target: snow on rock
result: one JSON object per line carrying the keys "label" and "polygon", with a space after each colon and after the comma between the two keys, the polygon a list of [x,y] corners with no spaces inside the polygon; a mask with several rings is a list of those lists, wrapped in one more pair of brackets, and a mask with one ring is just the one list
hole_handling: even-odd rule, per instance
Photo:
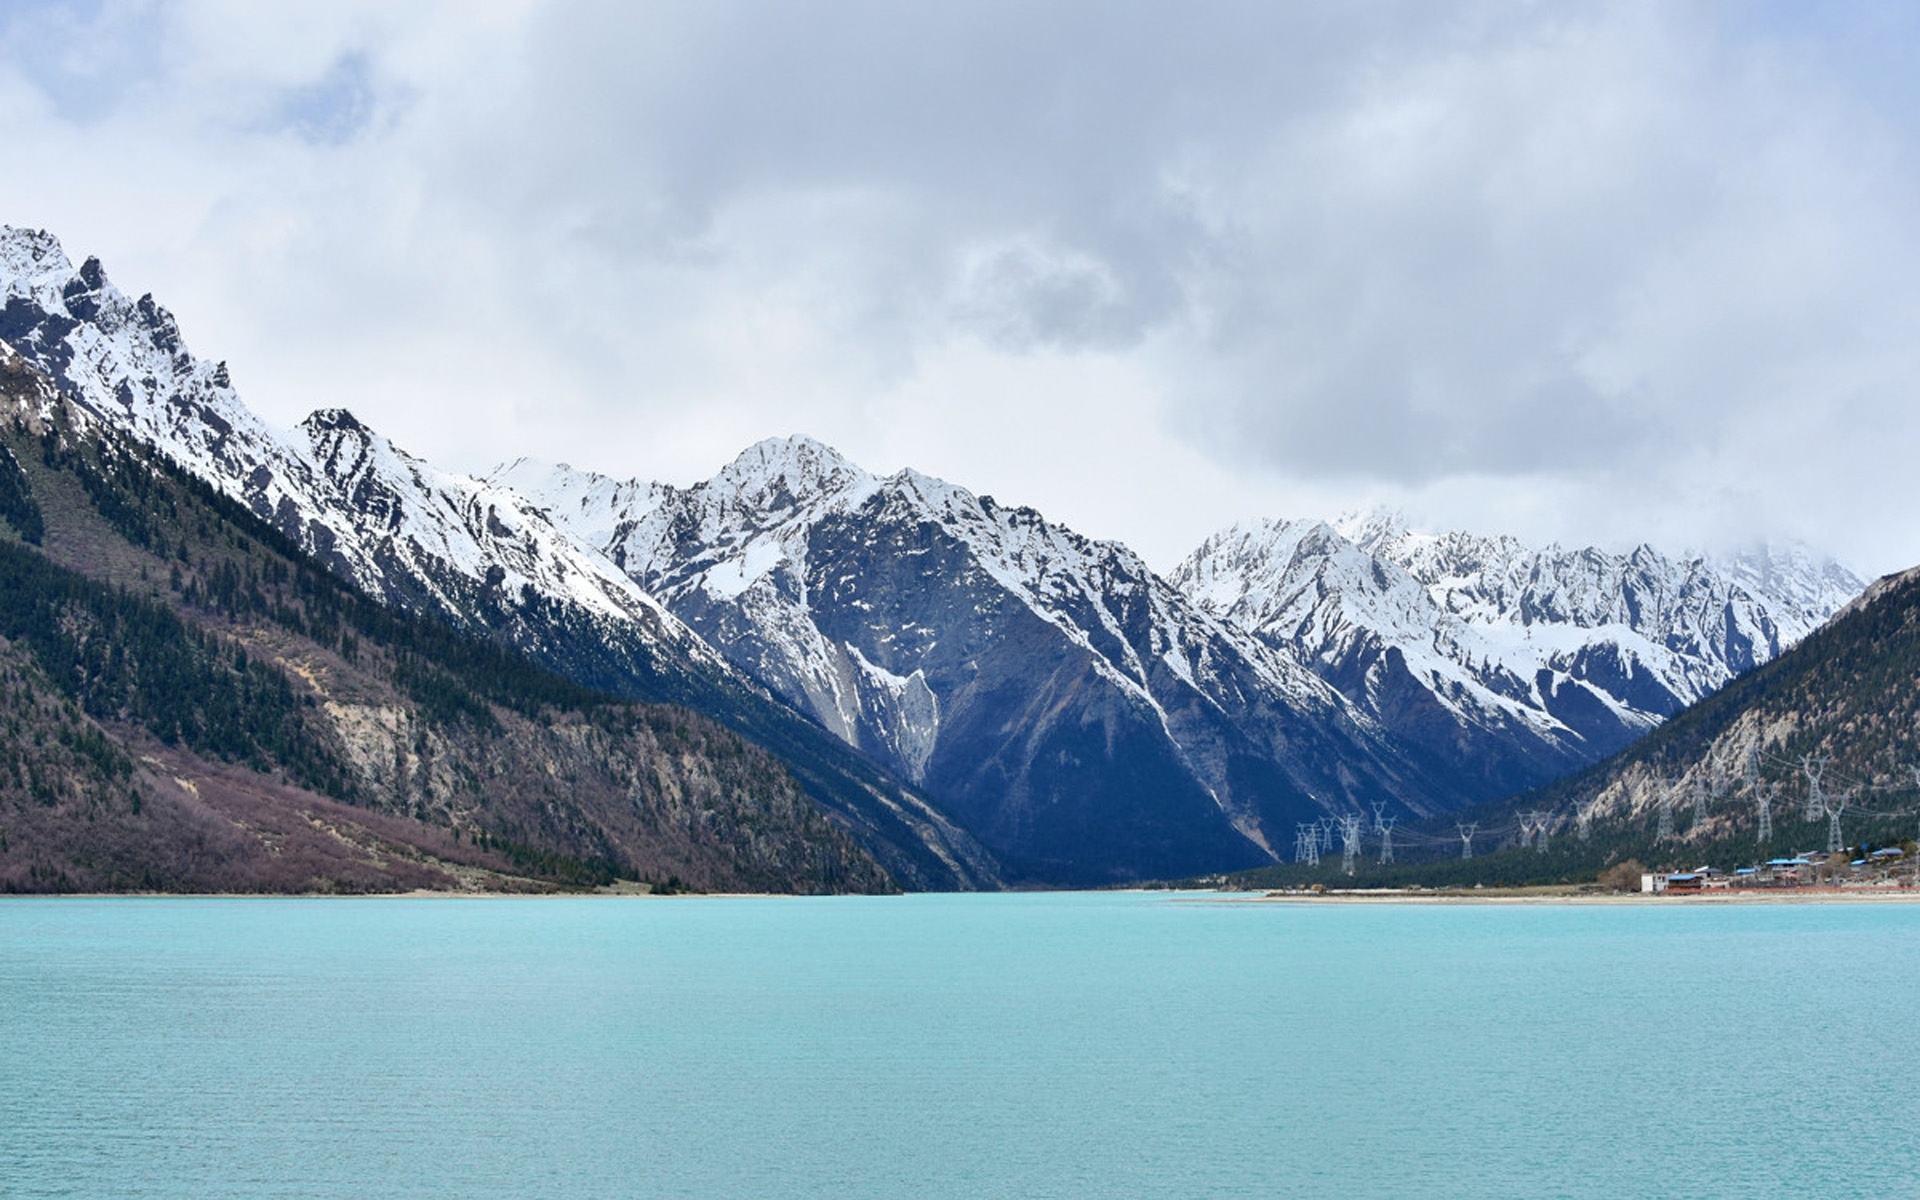
{"label": "snow on rock", "polygon": [[[1182,791],[1177,799],[1136,798],[1141,807],[1202,804],[1225,826],[1216,854],[1265,856],[1283,821],[1302,811],[1359,804],[1361,796],[1404,796],[1411,807],[1459,801],[1401,762],[1370,719],[1300,662],[1194,604],[1123,545],[1084,537],[1028,508],[1012,507],[912,469],[876,476],[814,439],[796,436],[760,441],[703,483],[680,489],[514,463],[492,478],[526,482],[545,508],[583,537],[606,537],[600,549],[741,667],[845,739],[890,763],[972,818],[994,847],[1017,858],[1051,835],[1046,822],[1091,819],[1123,823],[1124,791]],[[1113,807],[1095,818],[1059,808]]]}
{"label": "snow on rock", "polygon": [[[1792,645],[1858,592],[1862,584],[1842,567],[1800,549],[1761,549],[1731,557],[1669,556],[1644,545],[1622,555],[1593,548],[1530,547],[1511,537],[1415,531],[1398,512],[1373,511],[1322,521],[1263,521],[1237,525],[1206,540],[1171,576],[1195,603],[1293,654],[1402,736],[1540,763],[1557,771],[1599,757]],[[1521,770],[1509,782],[1532,783]]]}
{"label": "snow on rock", "polygon": [[436,469],[396,448],[343,409],[322,410],[285,435],[269,427],[239,400],[225,364],[200,361],[190,353],[171,314],[146,295],[132,301],[111,284],[96,258],[74,269],[55,238],[42,232],[0,226],[0,337],[55,378],[88,411],[156,448],[208,484],[245,504],[370,594],[404,606],[436,608],[458,622],[474,623],[477,604],[513,611],[548,603],[589,625],[618,626],[622,636],[720,664],[717,656],[613,563],[549,520],[521,491]]}

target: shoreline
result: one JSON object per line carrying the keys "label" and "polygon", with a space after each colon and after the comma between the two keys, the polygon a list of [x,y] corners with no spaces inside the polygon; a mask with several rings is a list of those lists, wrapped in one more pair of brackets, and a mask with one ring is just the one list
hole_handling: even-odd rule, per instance
{"label": "shoreline", "polygon": [[538,900],[575,899],[633,900],[740,899],[821,899],[878,895],[866,893],[809,894],[764,892],[676,892],[663,894],[636,890],[532,891],[416,889],[387,892],[54,892],[37,893],[21,892],[0,893],[0,903],[17,900],[322,900],[335,901],[392,900]]}
{"label": "shoreline", "polygon": [[1229,904],[1488,905],[1525,906],[1633,906],[1648,905],[1677,907],[1751,905],[1920,903],[1920,889],[1905,887],[1870,889],[1788,889],[1667,894],[1582,892],[1556,889],[1524,889],[1446,892],[1438,891],[1366,891],[1223,893],[1189,902]]}
{"label": "shoreline", "polygon": [[[1175,903],[1212,905],[1539,906],[1692,906],[1834,904],[1920,904],[1920,888],[1796,889],[1708,892],[1690,894],[1604,893],[1557,887],[1447,891],[1380,889],[1330,890],[1324,892],[1184,890],[1129,887],[1105,889],[1058,889],[1058,895],[1161,894]],[[360,893],[314,892],[270,893],[248,892],[124,892],[0,893],[0,902],[62,900],[296,900],[363,901],[370,900],[483,901],[583,899],[620,901],[639,900],[818,900],[895,897],[916,895],[1033,894],[1029,891],[994,893],[941,892],[876,894],[860,893],[808,894],[768,892],[679,892],[664,894],[618,888],[583,891],[416,890]]]}

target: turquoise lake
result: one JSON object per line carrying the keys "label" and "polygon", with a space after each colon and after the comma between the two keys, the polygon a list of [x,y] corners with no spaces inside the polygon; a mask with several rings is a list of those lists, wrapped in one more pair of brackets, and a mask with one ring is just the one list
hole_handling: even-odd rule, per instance
{"label": "turquoise lake", "polygon": [[1913,1195],[1920,1166],[1920,907],[1902,905],[1529,907],[1292,905],[1206,902],[1149,893],[829,899],[0,900],[0,1195],[7,1197],[667,1197],[1584,1196]]}

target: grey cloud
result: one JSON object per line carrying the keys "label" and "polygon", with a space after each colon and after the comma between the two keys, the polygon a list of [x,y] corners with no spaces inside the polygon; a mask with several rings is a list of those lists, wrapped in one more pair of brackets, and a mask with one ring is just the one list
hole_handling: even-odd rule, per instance
{"label": "grey cloud", "polygon": [[[1126,470],[1035,480],[1031,491],[1134,488],[1163,461],[1210,463],[1209,511],[1105,532],[1164,547],[1296,486],[1352,499],[1429,493],[1494,513],[1551,494],[1562,537],[1653,520],[1704,531],[1808,533],[1876,564],[1920,557],[1920,541],[1851,484],[1863,467],[1892,476],[1920,434],[1910,401],[1920,297],[1915,91],[1878,67],[1864,89],[1849,82],[1868,18],[1841,11],[1786,27],[1759,8],[1508,3],[888,4],[548,3],[468,19],[470,6],[301,10],[315,28],[254,68],[221,35],[230,10],[201,0],[169,10],[167,68],[130,67],[126,86],[171,119],[180,174],[148,179],[205,217],[177,271],[242,378],[263,379],[264,404],[320,401],[315,371],[340,358],[420,449],[484,462],[483,434],[611,469],[704,474],[721,445],[791,428],[872,439],[915,461],[939,453],[953,474],[991,476],[1004,457],[988,435],[915,449],[890,433],[939,427],[898,405],[1003,406],[1008,423],[1046,405],[1062,429],[1099,421],[1116,380],[1160,409],[1101,429],[1101,454],[1126,456]],[[102,160],[152,129],[70,114],[41,142]],[[46,44],[13,70],[50,93],[116,85],[54,70]],[[303,149],[213,119],[242,100]],[[132,207],[96,222],[133,242],[167,238]],[[490,413],[452,429],[427,411],[452,400]],[[99,204],[100,183],[77,171],[69,193]],[[594,459],[616,444],[640,461]],[[162,19],[138,8],[118,28]],[[1113,512],[1143,507],[1115,489]]]}

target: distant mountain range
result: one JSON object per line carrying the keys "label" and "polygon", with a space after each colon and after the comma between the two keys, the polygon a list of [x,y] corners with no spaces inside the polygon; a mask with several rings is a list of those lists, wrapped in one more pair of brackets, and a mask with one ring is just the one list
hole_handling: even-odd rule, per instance
{"label": "distant mountain range", "polygon": [[1824,857],[1834,831],[1830,810],[1838,810],[1841,847],[1912,840],[1920,818],[1920,568],[1882,578],[1797,645],[1686,709],[1636,743],[1598,764],[1523,795],[1474,810],[1483,828],[1509,826],[1519,813],[1545,825],[1553,839],[1551,854],[1523,854],[1540,876],[1587,876],[1599,866],[1631,857],[1651,865],[1686,868],[1703,862],[1726,867],[1805,851]]}
{"label": "distant mountain range", "polygon": [[1622,555],[1589,548],[1530,547],[1510,538],[1413,531],[1397,513],[1369,513],[1333,521],[1268,521],[1232,528],[1207,540],[1171,577],[1200,606],[1298,657],[1399,740],[1457,764],[1465,788],[1486,797],[1536,786],[1618,750],[1675,713],[1795,644],[1861,590],[1862,582],[1837,564],[1799,551],[1757,550],[1725,558],[1669,556],[1644,545]]}
{"label": "distant mountain range", "polygon": [[149,297],[128,301],[92,259],[75,268],[48,234],[0,229],[0,338],[113,429],[155,448],[377,601],[495,641],[591,689],[705,711],[787,761],[813,800],[908,888],[1101,882],[1257,865],[1288,849],[1295,821],[1375,805],[1427,817],[1538,784],[1601,758],[1805,635],[1860,587],[1841,567],[1798,552],[1715,558],[1526,547],[1510,539],[1414,533],[1394,517],[1246,525],[1211,538],[1166,578],[1129,551],[914,471],[875,476],[806,437],[762,441],[707,481],[684,488],[517,461],[481,479],[441,471],[398,449],[341,408],[316,413],[287,435],[273,432],[240,402],[225,367],[190,356],[172,318]]}

